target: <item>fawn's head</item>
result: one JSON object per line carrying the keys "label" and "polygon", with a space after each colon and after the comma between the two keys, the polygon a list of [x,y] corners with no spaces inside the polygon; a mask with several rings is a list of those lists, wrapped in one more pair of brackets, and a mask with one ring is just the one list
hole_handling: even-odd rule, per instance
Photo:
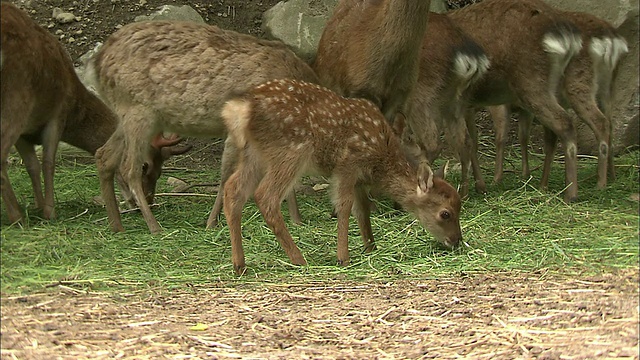
{"label": "fawn's head", "polygon": [[418,185],[415,193],[410,200],[411,205],[409,210],[415,215],[420,222],[434,237],[438,242],[451,249],[457,246],[462,240],[460,224],[461,199],[457,191],[454,187],[444,180],[444,176],[446,171],[446,165],[434,174],[426,162],[421,162],[418,166]]}

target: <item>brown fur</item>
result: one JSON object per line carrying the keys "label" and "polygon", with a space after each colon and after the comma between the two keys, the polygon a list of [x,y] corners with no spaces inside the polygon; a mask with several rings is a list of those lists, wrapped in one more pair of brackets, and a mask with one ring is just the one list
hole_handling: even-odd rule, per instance
{"label": "brown fur", "polygon": [[[561,94],[562,106],[573,108],[579,118],[592,129],[599,144],[598,165],[598,188],[607,187],[607,170],[613,180],[615,176],[611,140],[612,133],[611,106],[612,89],[618,61],[627,51],[626,41],[616,33],[615,29],[609,23],[590,14],[575,12],[564,12],[563,15],[581,30],[584,45],[579,54],[568,63],[566,70]],[[496,159],[494,180],[500,183],[503,173],[503,156],[509,117],[506,107],[489,107],[493,119],[496,136]],[[530,114],[523,114],[518,122],[522,159],[522,176],[528,178],[530,173],[528,162],[528,149],[529,129],[533,119]],[[605,53],[594,52],[594,43],[603,41],[612,44]],[[552,150],[555,146],[555,137],[549,132],[545,137],[550,142],[545,147]]]}
{"label": "brown fur", "polygon": [[[317,82],[317,78],[311,68],[280,42],[264,40],[211,26],[186,22],[155,21],[129,24],[110,36],[96,56],[93,65],[99,91],[120,117],[120,125],[106,145],[99,150],[97,156],[102,190],[112,228],[116,231],[123,231],[120,216],[115,205],[112,174],[119,164],[151,232],[159,232],[161,228],[141,194],[139,166],[145,161],[145,152],[153,135],[163,131],[198,137],[225,137],[226,131],[219,114],[223,104],[230,94],[276,78],[293,78]],[[225,151],[223,155],[221,186],[235,165],[234,151]],[[207,225],[213,227],[222,199],[218,196]]]}
{"label": "brown fur", "polygon": [[241,220],[243,206],[251,195],[293,264],[302,265],[306,262],[285,226],[280,209],[281,201],[301,175],[313,173],[331,177],[334,204],[338,217],[338,264],[345,265],[349,264],[348,241],[348,223],[352,208],[358,222],[365,248],[368,252],[375,246],[370,223],[370,206],[367,191],[370,187],[387,194],[415,216],[434,236],[437,240],[450,247],[457,245],[462,239],[459,219],[461,204],[459,195],[451,185],[434,175],[425,162],[419,165],[417,174],[402,152],[399,139],[378,109],[369,100],[344,98],[320,86],[294,80],[276,80],[253,88],[245,94],[230,100],[222,111],[223,119],[229,130],[229,141],[240,151],[241,159],[237,169],[226,182],[224,209],[231,235],[234,268],[239,274],[244,270],[245,262],[242,247]]}
{"label": "brown fur", "polygon": [[341,0],[336,7],[332,16],[327,23],[318,46],[314,67],[322,84],[342,95],[349,97],[361,97],[369,99],[378,105],[388,121],[392,122],[396,115],[406,101],[416,82],[418,71],[418,59],[421,45],[426,30],[430,4],[430,0]]}
{"label": "brown fur", "polygon": [[[1,22],[2,80],[1,84],[2,158],[2,196],[10,222],[20,221],[23,216],[8,178],[6,166],[11,146],[15,145],[24,162],[32,182],[36,206],[43,209],[43,218],[48,219],[55,217],[53,183],[56,149],[60,140],[87,151],[92,154],[111,136],[117,125],[117,117],[103,102],[85,88],[76,75],[70,57],[55,37],[32,21],[26,13],[11,4],[3,2],[1,6]],[[40,176],[41,168],[34,148],[35,144],[43,144],[43,169],[45,189],[43,198]],[[155,189],[155,177],[145,176],[145,189],[150,186]]]}
{"label": "brown fur", "polygon": [[[486,188],[475,153],[472,149],[474,145],[465,123],[464,112],[469,104],[473,84],[480,79],[487,70],[489,62],[482,49],[451,20],[444,14],[430,13],[429,24],[423,42],[420,60],[418,82],[406,105],[407,125],[413,131],[416,141],[427,160],[431,163],[439,156],[441,146],[440,133],[445,132],[449,141],[458,154],[462,165],[462,183],[459,194],[464,198],[468,193],[468,180],[469,164],[471,164],[476,182],[477,192],[486,192]],[[406,140],[412,136],[405,136]]]}
{"label": "brown fur", "polygon": [[[555,10],[541,0],[486,0],[447,14],[486,51],[491,63],[489,70],[476,87],[472,100],[474,104],[481,106],[515,103],[526,111],[532,113],[562,140],[565,150],[565,200],[570,201],[577,197],[577,161],[576,132],[570,116],[557,101],[557,93],[566,65],[580,49],[581,41],[578,31]],[[548,154],[546,171],[543,175],[541,183],[546,186],[553,154]],[[471,126],[472,137],[477,138],[475,126]]]}

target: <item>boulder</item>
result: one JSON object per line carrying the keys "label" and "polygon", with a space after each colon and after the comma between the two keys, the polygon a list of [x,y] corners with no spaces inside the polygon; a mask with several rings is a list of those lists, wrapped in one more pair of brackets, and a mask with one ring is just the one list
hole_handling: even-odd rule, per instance
{"label": "boulder", "polygon": [[181,6],[167,5],[163,5],[165,6],[159,7],[157,11],[147,16],[142,15],[135,17],[134,21],[163,20],[171,20],[190,21],[194,22],[205,23],[205,22],[198,12],[188,5]]}
{"label": "boulder", "polygon": [[608,21],[616,27],[620,26],[628,17],[628,14],[634,10],[637,10],[639,5],[639,0],[561,0],[544,0],[549,4],[554,7],[564,10],[571,11],[581,11],[590,13]]}
{"label": "boulder", "polygon": [[307,61],[311,61],[315,55],[318,43],[326,22],[331,15],[334,8],[338,0],[291,0],[285,2],[281,1],[263,14],[263,29],[269,37],[280,40],[291,47],[296,54]]}

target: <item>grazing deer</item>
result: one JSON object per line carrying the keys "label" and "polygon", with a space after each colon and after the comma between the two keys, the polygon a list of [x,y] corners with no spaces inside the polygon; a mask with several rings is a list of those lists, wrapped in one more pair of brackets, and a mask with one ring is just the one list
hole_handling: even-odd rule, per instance
{"label": "grazing deer", "polygon": [[[591,14],[578,12],[563,12],[562,14],[580,29],[584,46],[577,56],[571,60],[567,66],[560,94],[562,105],[573,109],[579,118],[591,128],[599,144],[598,157],[597,187],[606,188],[608,171],[612,179],[615,179],[615,173],[612,149],[612,133],[611,106],[613,87],[617,66],[622,56],[628,52],[628,47],[625,39],[616,33],[615,28],[607,22]],[[509,122],[507,106],[487,107],[493,119],[496,136],[496,158],[494,179],[497,183],[502,180],[504,149]],[[530,172],[528,162],[528,149],[529,129],[533,119],[530,114],[523,114],[518,121],[522,160],[522,176],[528,179]],[[555,147],[555,135],[546,128],[545,139],[551,143],[544,145],[547,150]],[[550,171],[546,168],[543,173]]]}
{"label": "grazing deer", "polygon": [[322,34],[313,66],[323,85],[344,96],[366,98],[377,104],[389,122],[393,122],[397,114],[402,108],[414,86],[418,76],[419,56],[427,25],[431,0],[341,0],[336,7]]}
{"label": "grazing deer", "polygon": [[[2,2],[1,7],[1,114],[2,198],[6,208],[9,221],[13,222],[22,221],[23,215],[7,175],[7,161],[11,147],[15,146],[23,160],[32,183],[36,207],[43,209],[43,218],[48,219],[55,218],[53,183],[56,151],[60,140],[94,154],[106,141],[116,129],[117,117],[102,101],[84,87],[75,73],[71,59],[57,39],[30,19],[26,13],[10,3]],[[150,168],[143,181],[145,191],[151,202],[160,168]],[[40,174],[41,167],[34,148],[35,144],[43,144],[44,197],[42,191]],[[150,155],[158,163],[171,152],[167,149],[160,151],[150,150]],[[155,141],[157,147],[166,143]],[[120,186],[126,191],[125,183]]]}
{"label": "grazing deer", "polygon": [[[440,133],[444,131],[459,156],[462,166],[462,183],[459,193],[464,198],[468,193],[468,174],[470,163],[476,182],[476,190],[482,193],[486,192],[486,186],[483,179],[476,154],[472,149],[476,145],[469,133],[465,121],[465,112],[470,100],[472,85],[480,79],[489,68],[489,61],[483,50],[448,17],[444,14],[433,13],[429,14],[429,24],[423,42],[419,66],[419,77],[415,88],[406,105],[406,122],[423,154],[431,164],[440,153],[441,146]],[[411,137],[405,135],[405,140]],[[473,122],[470,126],[476,126]]]}
{"label": "grazing deer", "polygon": [[[474,105],[483,106],[513,103],[536,117],[563,142],[565,153],[565,201],[571,201],[577,198],[578,189],[577,178],[577,156],[576,133],[571,117],[558,102],[557,95],[567,63],[581,50],[582,44],[579,30],[557,11],[549,6],[541,0],[486,0],[460,9],[449,12],[448,16],[481,46],[489,58],[491,65],[487,72],[476,85],[471,100]],[[541,182],[543,186],[547,185],[553,149],[547,149],[549,166],[545,168]],[[472,138],[477,139],[477,130],[475,126],[469,126]],[[466,116],[474,116],[470,111]]]}
{"label": "grazing deer", "polygon": [[273,232],[293,264],[302,265],[307,264],[287,229],[280,211],[281,201],[302,174],[315,173],[331,177],[333,194],[332,198],[338,218],[337,260],[340,265],[349,265],[348,238],[349,217],[353,208],[367,252],[374,248],[374,241],[370,221],[370,201],[367,194],[369,186],[388,194],[405,209],[416,216],[422,225],[430,231],[438,241],[449,247],[455,247],[462,239],[459,221],[461,203],[459,195],[451,185],[434,175],[426,162],[422,162],[416,171],[404,155],[400,141],[377,107],[367,99],[348,99],[320,86],[295,80],[278,80],[265,83],[227,101],[222,111],[222,118],[229,131],[229,139],[240,153],[240,163],[225,185],[224,211],[231,234],[234,270],[240,275],[245,269],[245,261],[242,246],[241,221],[243,206],[252,194],[266,222]]}
{"label": "grazing deer", "polygon": [[[220,111],[229,94],[245,90],[254,85],[278,78],[291,78],[314,82],[318,81],[312,69],[281,42],[264,40],[212,26],[187,22],[152,21],[136,23],[125,26],[109,37],[90,64],[98,90],[119,116],[120,122],[113,135],[96,154],[102,194],[106,204],[109,220],[114,231],[124,231],[115,201],[113,180],[115,170],[119,165],[151,233],[162,231],[142,194],[140,166],[145,160],[145,152],[154,134],[165,131],[187,136],[223,138],[227,133],[220,116]],[[235,163],[234,155],[223,154],[221,188],[207,223],[208,227],[214,227],[222,200],[222,188]],[[292,195],[289,204],[293,212],[295,200]]]}

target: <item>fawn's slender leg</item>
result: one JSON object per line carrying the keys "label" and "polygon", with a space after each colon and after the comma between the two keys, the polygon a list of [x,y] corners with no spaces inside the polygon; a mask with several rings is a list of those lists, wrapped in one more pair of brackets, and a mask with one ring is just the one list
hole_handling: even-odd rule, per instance
{"label": "fawn's slender leg", "polygon": [[281,204],[283,199],[291,190],[295,182],[297,174],[295,170],[295,166],[286,167],[286,165],[280,164],[277,170],[267,169],[265,175],[260,182],[254,194],[254,199],[266,222],[273,232],[293,265],[306,265],[306,261],[299,249],[294,242],[286,226],[281,210]]}
{"label": "fawn's slender leg", "polygon": [[353,212],[357,220],[363,242],[365,254],[377,249],[375,243],[371,226],[370,216],[371,204],[369,199],[367,190],[361,186],[356,186],[355,191],[355,200],[353,208]]}
{"label": "fawn's slender leg", "polygon": [[354,203],[354,192],[356,180],[349,176],[349,170],[334,170],[334,180],[332,185],[333,191],[332,197],[337,216],[338,223],[337,250],[337,261],[339,266],[348,266],[350,261],[348,244],[349,219]]}
{"label": "fawn's slender leg", "polygon": [[[211,229],[216,227],[219,221],[219,217],[223,206],[224,190],[224,186],[230,176],[234,171],[237,165],[240,152],[236,147],[232,140],[228,139],[225,142],[225,146],[223,151],[221,163],[221,177],[219,189],[214,204],[207,221],[206,229]],[[294,192],[293,189],[287,197],[287,202],[291,219],[295,223],[300,225],[302,222]]]}
{"label": "fawn's slender leg", "polygon": [[232,261],[234,266],[234,270],[237,275],[242,275],[246,268],[242,239],[241,225],[243,208],[257,184],[257,179],[256,174],[251,172],[251,169],[244,168],[242,165],[227,179],[224,190],[224,210],[225,216],[230,233],[232,250]]}

